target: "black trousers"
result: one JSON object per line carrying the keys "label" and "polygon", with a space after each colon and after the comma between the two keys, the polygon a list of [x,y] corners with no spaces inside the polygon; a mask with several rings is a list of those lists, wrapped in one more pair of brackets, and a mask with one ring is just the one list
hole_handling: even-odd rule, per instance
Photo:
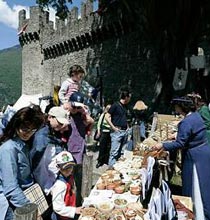
{"label": "black trousers", "polygon": [[104,164],[108,164],[109,156],[111,145],[111,141],[110,132],[102,132],[101,137],[99,141],[100,141],[99,151],[98,160],[97,158],[98,162],[99,163]]}

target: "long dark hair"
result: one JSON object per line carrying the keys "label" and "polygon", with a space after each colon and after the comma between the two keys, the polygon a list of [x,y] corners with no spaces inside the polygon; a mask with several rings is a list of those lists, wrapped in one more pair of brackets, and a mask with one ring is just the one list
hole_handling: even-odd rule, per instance
{"label": "long dark hair", "polygon": [[5,141],[14,137],[16,133],[16,130],[20,128],[20,127],[24,127],[34,129],[39,129],[42,125],[44,121],[44,114],[38,110],[30,107],[24,107],[16,112],[8,123],[4,131],[4,133],[2,137],[0,139],[0,143],[4,142]]}

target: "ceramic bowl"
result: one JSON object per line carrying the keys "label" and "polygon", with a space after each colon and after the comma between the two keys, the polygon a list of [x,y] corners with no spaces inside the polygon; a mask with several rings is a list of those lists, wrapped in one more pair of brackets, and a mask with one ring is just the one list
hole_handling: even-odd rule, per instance
{"label": "ceramic bowl", "polygon": [[114,188],[115,193],[120,194],[124,193],[125,189],[125,186],[123,185],[119,186],[118,186]]}
{"label": "ceramic bowl", "polygon": [[126,199],[122,198],[116,198],[114,201],[114,205],[116,209],[122,209],[126,208],[126,207],[128,203],[128,201]]}
{"label": "ceramic bowl", "polygon": [[114,208],[114,204],[110,201],[106,201],[102,202],[99,202],[97,206],[97,207],[99,210],[100,211],[103,213],[107,213],[111,212]]}

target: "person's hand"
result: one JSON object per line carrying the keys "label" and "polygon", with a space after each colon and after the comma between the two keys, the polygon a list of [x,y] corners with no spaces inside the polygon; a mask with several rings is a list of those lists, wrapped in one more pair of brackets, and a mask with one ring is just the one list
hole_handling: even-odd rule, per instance
{"label": "person's hand", "polygon": [[65,102],[64,104],[63,102],[63,106],[64,110],[66,110],[70,111],[71,106],[69,102]]}
{"label": "person's hand", "polygon": [[96,137],[97,138],[99,138],[101,134],[100,130],[99,132],[98,130]]}
{"label": "person's hand", "polygon": [[113,127],[113,131],[116,132],[120,130],[119,128],[115,127]]}
{"label": "person's hand", "polygon": [[162,143],[158,143],[152,147],[152,151],[158,151],[163,149],[163,144]]}
{"label": "person's hand", "polygon": [[76,212],[74,213],[78,214],[82,214],[81,213],[82,206],[78,207],[76,207]]}

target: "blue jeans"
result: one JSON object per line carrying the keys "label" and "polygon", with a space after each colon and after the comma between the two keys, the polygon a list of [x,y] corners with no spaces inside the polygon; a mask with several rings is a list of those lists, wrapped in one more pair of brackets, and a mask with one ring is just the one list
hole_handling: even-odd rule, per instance
{"label": "blue jeans", "polygon": [[144,122],[143,121],[139,124],[140,130],[140,134],[142,138],[146,139],[146,131]]}
{"label": "blue jeans", "polygon": [[109,135],[111,135],[111,147],[109,159],[109,163],[108,163],[110,167],[112,167],[124,152],[125,146],[126,148],[127,139],[128,135],[126,130],[118,130],[120,131],[113,132]]}
{"label": "blue jeans", "polygon": [[13,220],[14,218],[14,212],[12,208],[10,207],[9,206],[6,214],[5,219],[6,220]]}

